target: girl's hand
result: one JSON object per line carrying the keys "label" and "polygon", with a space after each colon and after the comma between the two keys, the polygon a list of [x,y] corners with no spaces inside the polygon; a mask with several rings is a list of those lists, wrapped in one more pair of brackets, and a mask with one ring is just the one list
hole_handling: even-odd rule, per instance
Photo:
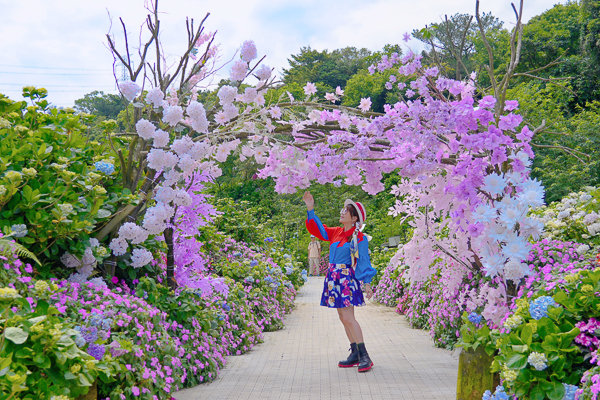
{"label": "girl's hand", "polygon": [[303,200],[305,203],[307,207],[307,210],[310,211],[314,209],[314,199],[312,195],[309,191],[306,191],[303,196]]}
{"label": "girl's hand", "polygon": [[370,300],[373,295],[373,291],[370,284],[365,284],[365,290],[367,298],[368,299]]}

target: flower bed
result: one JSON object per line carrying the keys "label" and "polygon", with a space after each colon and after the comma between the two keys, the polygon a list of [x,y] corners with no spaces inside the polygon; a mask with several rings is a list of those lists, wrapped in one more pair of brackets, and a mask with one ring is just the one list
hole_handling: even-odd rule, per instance
{"label": "flower bed", "polygon": [[[99,398],[122,399],[169,399],[174,391],[214,379],[226,362],[226,356],[244,354],[262,340],[262,332],[280,329],[283,325],[283,318],[293,307],[296,290],[291,278],[301,285],[304,281],[294,261],[280,255],[292,265],[285,274],[271,257],[249,249],[243,254],[238,249],[247,245],[235,243],[217,263],[222,272],[225,290],[202,291],[182,288],[174,292],[150,278],[142,278],[133,289],[123,285],[110,289],[99,279],[92,282],[76,283],[63,280],[37,281],[28,275],[33,269],[14,256],[7,257],[0,279],[3,312],[8,313],[17,328],[29,334],[27,342],[11,341],[11,330],[5,331],[5,345],[0,347],[0,364],[7,363],[11,353],[20,354],[41,336],[33,336],[32,328],[53,336],[71,361],[57,368],[59,361],[51,360],[50,367],[71,373],[61,381],[53,381],[53,385],[39,387],[30,384],[24,390],[23,377],[30,380],[48,373],[45,360],[25,374],[24,364],[10,363],[8,372],[0,376],[0,387],[10,394],[15,382],[20,382],[20,397],[29,394],[41,399],[62,395],[72,398],[87,391],[91,383],[98,378]],[[18,324],[22,318],[31,321],[39,317],[49,322],[40,328],[28,322]]]}

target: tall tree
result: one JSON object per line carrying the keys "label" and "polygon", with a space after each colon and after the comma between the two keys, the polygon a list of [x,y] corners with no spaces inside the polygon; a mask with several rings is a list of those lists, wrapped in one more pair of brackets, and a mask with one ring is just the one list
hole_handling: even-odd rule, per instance
{"label": "tall tree", "polygon": [[[413,30],[413,36],[429,46],[428,51],[424,52],[428,62],[437,65],[446,76],[454,75],[455,79],[461,80],[476,69],[470,59],[476,51],[475,41],[479,34],[479,29],[471,15],[458,13],[450,17],[446,15],[440,23],[433,23],[420,30]],[[502,29],[503,22],[489,13],[482,13],[481,18],[485,31],[493,31]]]}
{"label": "tall tree", "polygon": [[299,54],[293,55],[288,60],[291,68],[283,70],[283,79],[286,84],[297,83],[304,85],[305,82],[321,83],[331,88],[344,87],[351,76],[368,66],[368,59],[372,54],[370,50],[364,48],[360,49],[353,47],[348,47],[341,49],[337,49],[331,52],[327,50],[319,51],[308,47],[302,47]]}
{"label": "tall tree", "polygon": [[109,119],[117,119],[117,117],[121,111],[125,110],[127,102],[122,96],[113,94],[106,94],[102,91],[93,91],[83,96],[85,97],[75,100],[75,108],[80,111],[99,116],[105,117]]}

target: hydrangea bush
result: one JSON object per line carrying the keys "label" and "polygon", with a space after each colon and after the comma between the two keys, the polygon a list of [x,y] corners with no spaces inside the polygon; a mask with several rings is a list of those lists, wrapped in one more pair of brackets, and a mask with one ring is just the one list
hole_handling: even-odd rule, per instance
{"label": "hydrangea bush", "polygon": [[564,240],[577,242],[581,244],[577,252],[585,252],[592,246],[600,244],[600,206],[599,202],[600,198],[600,189],[593,187],[588,187],[587,190],[575,193],[571,193],[560,201],[541,208],[537,210],[533,213],[545,226],[544,238]]}
{"label": "hydrangea bush", "polygon": [[[0,297],[10,302],[20,302],[18,307],[10,309],[4,302],[4,312],[25,314],[25,306],[33,308],[35,314],[28,315],[27,320],[49,321],[41,331],[56,335],[67,335],[59,343],[79,367],[70,362],[58,368],[77,377],[84,376],[76,382],[63,382],[51,388],[40,387],[40,393],[53,393],[72,397],[85,392],[98,376],[99,398],[122,399],[171,399],[171,393],[179,389],[215,379],[229,356],[243,354],[262,340],[262,332],[280,329],[283,325],[283,317],[292,310],[296,291],[290,279],[292,273],[300,275],[297,268],[291,267],[288,275],[268,256],[246,249],[253,259],[246,264],[235,261],[243,255],[236,250],[243,245],[236,244],[237,248],[230,247],[219,263],[224,274],[219,278],[226,289],[220,291],[182,288],[174,292],[150,278],[142,278],[132,290],[123,282],[117,281],[111,290],[100,280],[80,283],[54,279],[49,282],[30,277],[33,268],[13,256],[5,257],[4,267],[0,271]],[[16,369],[7,376],[0,377],[0,385],[9,384],[1,379],[10,379],[22,386],[23,371],[13,362]],[[0,361],[5,363],[12,347],[5,345],[1,348]],[[252,281],[237,278],[241,268],[253,276]],[[27,331],[29,324],[22,323],[14,327]],[[295,265],[295,261],[284,254],[281,259]],[[36,336],[29,336],[35,340],[30,346],[39,346]],[[11,328],[4,337],[13,339]],[[257,260],[260,265],[250,267],[250,263]],[[76,379],[67,374],[67,380]]]}
{"label": "hydrangea bush", "polygon": [[[17,240],[44,261],[37,269],[47,277],[54,275],[65,276],[71,271],[65,271],[59,259],[66,251],[82,256],[93,231],[102,226],[122,205],[135,204],[137,199],[130,190],[122,187],[117,180],[119,169],[115,168],[113,156],[106,155],[105,146],[95,141],[88,141],[85,135],[86,125],[92,117],[84,114],[75,115],[73,110],[50,109],[46,100],[47,90],[25,87],[23,96],[33,103],[11,101],[0,94],[0,157],[3,161],[0,166],[0,230],[5,234],[12,233]],[[101,250],[92,255],[93,262],[100,261],[108,255],[107,249],[101,246]]]}
{"label": "hydrangea bush", "polygon": [[505,321],[496,345],[499,350],[493,365],[493,370],[500,372],[506,391],[518,397],[539,398],[562,399],[571,386],[567,385],[579,386],[585,371],[591,368],[590,361],[597,350],[589,344],[581,334],[586,332],[591,320],[600,317],[600,267],[592,269],[585,269],[573,274],[566,275],[560,284],[548,289],[541,289],[529,298],[516,299],[516,307]]}

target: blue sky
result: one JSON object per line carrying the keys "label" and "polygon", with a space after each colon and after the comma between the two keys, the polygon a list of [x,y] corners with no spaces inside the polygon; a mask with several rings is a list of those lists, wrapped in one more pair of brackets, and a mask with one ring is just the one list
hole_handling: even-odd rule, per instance
{"label": "blue sky", "polygon": [[[162,15],[163,33],[162,40],[167,53],[176,56],[183,51],[185,36],[185,16],[201,20],[207,12],[212,13],[205,25],[208,31],[218,31],[217,41],[220,45],[223,60],[229,60],[242,42],[249,39],[255,40],[260,56],[266,55],[266,64],[279,70],[287,66],[287,58],[307,45],[319,50],[340,48],[348,46],[363,47],[376,51],[388,43],[401,43],[402,34],[440,20],[445,14],[474,13],[475,0],[229,0],[209,1],[187,0],[164,0],[159,2]],[[131,33],[130,40],[136,41],[146,13],[144,0],[0,0],[0,92],[14,99],[20,99],[21,87],[25,85],[44,86],[50,91],[49,100],[58,106],[71,106],[73,101],[94,90],[116,93],[112,69],[113,59],[105,44],[113,19],[113,33],[120,39],[118,18],[122,17]],[[515,20],[509,1],[499,0],[481,0],[481,11],[491,12],[509,25]],[[563,1],[525,0],[524,19],[528,19]],[[419,46],[415,40],[408,43],[413,48]]]}

